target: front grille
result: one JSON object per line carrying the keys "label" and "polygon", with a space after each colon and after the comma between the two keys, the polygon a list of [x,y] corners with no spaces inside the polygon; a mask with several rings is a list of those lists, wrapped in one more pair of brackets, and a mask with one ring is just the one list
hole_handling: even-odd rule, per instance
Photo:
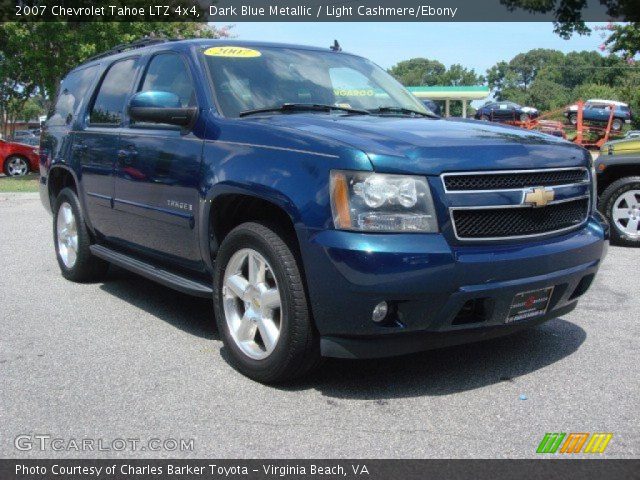
{"label": "front grille", "polygon": [[499,190],[565,185],[589,181],[587,169],[582,168],[562,170],[526,171],[498,173],[458,174],[443,174],[445,188],[449,191]]}
{"label": "front grille", "polygon": [[474,209],[452,209],[452,218],[456,234],[459,239],[488,239],[538,235],[567,229],[580,225],[586,220],[589,210],[589,198],[581,198],[574,200],[552,204],[539,208],[526,207],[508,208],[502,207]]}

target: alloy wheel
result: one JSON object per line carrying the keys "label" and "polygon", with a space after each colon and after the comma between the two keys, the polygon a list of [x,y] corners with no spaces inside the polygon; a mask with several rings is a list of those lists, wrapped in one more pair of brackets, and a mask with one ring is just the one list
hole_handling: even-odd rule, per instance
{"label": "alloy wheel", "polygon": [[254,249],[245,248],[236,252],[229,261],[225,270],[222,290],[224,314],[229,331],[233,340],[243,353],[252,359],[259,360],[266,358],[273,352],[280,337],[282,325],[282,313],[280,293],[273,269],[264,257]]}
{"label": "alloy wheel", "polygon": [[57,237],[57,246],[60,257],[65,266],[69,269],[73,268],[77,260],[78,244],[78,236],[76,219],[70,204],[64,201],[58,210],[56,227]]}
{"label": "alloy wheel", "polygon": [[23,158],[19,157],[11,157],[7,162],[7,172],[9,176],[23,176],[27,174],[28,170],[28,164]]}
{"label": "alloy wheel", "polygon": [[614,202],[612,210],[611,217],[617,229],[624,234],[632,238],[640,238],[640,232],[639,228],[640,224],[640,190],[629,190],[620,195]]}

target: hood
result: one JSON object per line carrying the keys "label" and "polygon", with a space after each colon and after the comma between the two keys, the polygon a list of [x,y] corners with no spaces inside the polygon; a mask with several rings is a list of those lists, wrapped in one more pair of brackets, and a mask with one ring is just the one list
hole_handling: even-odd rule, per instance
{"label": "hood", "polygon": [[415,117],[370,116],[313,114],[272,115],[259,120],[275,127],[301,131],[315,135],[329,138],[365,152],[371,161],[376,171],[390,173],[408,173],[437,175],[447,171],[514,169],[565,167],[588,164],[588,153],[584,149],[557,137],[515,127],[509,127],[466,119],[450,120]]}
{"label": "hood", "polygon": [[640,138],[633,138],[631,139],[625,139],[610,141],[604,144],[601,150],[610,154],[617,153],[640,153]]}

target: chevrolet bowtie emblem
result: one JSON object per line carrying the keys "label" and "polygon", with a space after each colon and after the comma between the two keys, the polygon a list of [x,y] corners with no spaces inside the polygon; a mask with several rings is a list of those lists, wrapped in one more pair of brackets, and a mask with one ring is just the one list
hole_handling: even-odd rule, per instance
{"label": "chevrolet bowtie emblem", "polygon": [[537,207],[544,207],[549,203],[554,200],[555,195],[554,190],[541,187],[537,187],[529,190],[525,192],[523,203]]}

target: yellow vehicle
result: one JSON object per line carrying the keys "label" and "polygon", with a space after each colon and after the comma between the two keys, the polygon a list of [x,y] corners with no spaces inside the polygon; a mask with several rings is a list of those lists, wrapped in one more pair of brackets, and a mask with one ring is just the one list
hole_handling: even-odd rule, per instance
{"label": "yellow vehicle", "polygon": [[613,155],[636,154],[640,154],[640,138],[635,138],[631,137],[633,138],[628,138],[606,142],[601,149],[601,154],[606,155]]}

